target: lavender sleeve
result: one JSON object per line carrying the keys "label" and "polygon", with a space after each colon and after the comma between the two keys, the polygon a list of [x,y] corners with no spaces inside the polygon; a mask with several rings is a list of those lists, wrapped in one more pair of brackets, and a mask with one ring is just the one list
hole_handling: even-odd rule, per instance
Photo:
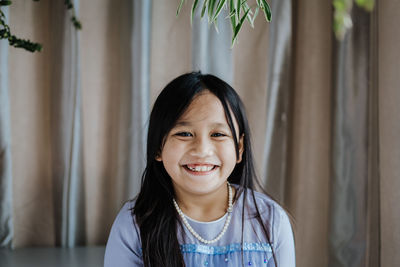
{"label": "lavender sleeve", "polygon": [[132,203],[128,201],[122,208],[115,220],[111,229],[106,248],[104,260],[104,267],[112,267],[116,266],[121,267],[126,267],[143,266],[141,255],[141,247],[139,233],[136,225],[133,220],[130,210]]}
{"label": "lavender sleeve", "polygon": [[[277,217],[279,221],[276,225],[278,226],[275,233],[276,237],[275,252],[276,257],[279,267],[295,267],[295,250],[293,233],[290,221],[287,214],[284,210],[280,209]],[[276,265],[271,265],[274,266]]]}

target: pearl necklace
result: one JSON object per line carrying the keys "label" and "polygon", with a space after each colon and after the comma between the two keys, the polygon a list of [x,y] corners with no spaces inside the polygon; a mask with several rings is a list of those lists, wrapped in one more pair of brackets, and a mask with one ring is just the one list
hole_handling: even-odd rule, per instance
{"label": "pearl necklace", "polygon": [[228,210],[227,208],[228,215],[222,230],[215,238],[211,240],[207,240],[203,238],[191,227],[182,211],[178,205],[175,199],[173,199],[173,203],[184,224],[186,227],[191,233],[196,238],[201,242],[207,244],[215,243],[216,242],[224,235],[230,223],[231,219],[231,214],[233,210],[232,205],[232,190],[231,186],[228,181],[227,186],[228,184]]}

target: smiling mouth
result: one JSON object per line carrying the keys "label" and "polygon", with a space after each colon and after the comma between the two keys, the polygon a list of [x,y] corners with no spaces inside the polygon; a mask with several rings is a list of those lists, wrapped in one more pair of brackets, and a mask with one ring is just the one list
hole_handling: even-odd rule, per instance
{"label": "smiling mouth", "polygon": [[220,166],[215,165],[211,165],[209,164],[205,165],[197,164],[186,164],[188,165],[183,165],[184,168],[189,171],[195,173],[206,173],[215,170],[215,169]]}

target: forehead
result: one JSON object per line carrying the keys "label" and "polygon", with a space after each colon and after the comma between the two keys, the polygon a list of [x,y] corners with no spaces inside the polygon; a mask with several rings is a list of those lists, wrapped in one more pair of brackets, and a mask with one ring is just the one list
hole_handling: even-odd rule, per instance
{"label": "forehead", "polygon": [[216,96],[207,90],[205,90],[194,97],[194,98],[188,107],[182,115],[178,120],[178,123],[186,122],[209,121],[213,121],[227,124],[225,112],[221,102]]}

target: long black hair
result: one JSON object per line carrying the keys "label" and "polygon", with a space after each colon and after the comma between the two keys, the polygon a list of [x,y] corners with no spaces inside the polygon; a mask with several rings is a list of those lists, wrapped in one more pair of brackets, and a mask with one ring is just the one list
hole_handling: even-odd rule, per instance
{"label": "long black hair", "polygon": [[[147,144],[147,164],[143,174],[140,192],[137,197],[132,213],[139,227],[141,240],[143,261],[145,267],[159,267],[163,266],[176,267],[185,266],[177,236],[177,226],[180,222],[178,214],[173,206],[174,190],[171,179],[167,173],[162,163],[155,159],[160,154],[167,135],[190,104],[196,95],[203,91],[207,90],[216,96],[221,102],[234,140],[236,151],[236,156],[239,157],[239,143],[236,136],[243,136],[243,149],[242,159],[235,167],[228,179],[229,183],[238,184],[236,199],[242,192],[244,196],[243,201],[242,223],[243,227],[245,202],[248,191],[252,196],[251,200],[255,202],[256,211],[255,215],[264,230],[267,240],[271,244],[271,234],[262,221],[253,191],[256,179],[250,140],[250,133],[244,107],[239,97],[232,87],[222,80],[212,75],[204,75],[199,72],[193,72],[179,76],[168,84],[161,92],[154,104],[150,117]],[[234,118],[237,122],[239,134],[235,132]],[[273,256],[276,265],[277,264],[274,251]]]}

